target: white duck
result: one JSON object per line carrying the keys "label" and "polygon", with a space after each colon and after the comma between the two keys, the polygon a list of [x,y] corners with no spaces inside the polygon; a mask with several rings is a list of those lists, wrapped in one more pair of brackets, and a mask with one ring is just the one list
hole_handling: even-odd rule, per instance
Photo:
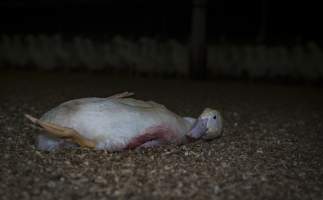
{"label": "white duck", "polygon": [[38,137],[38,143],[37,147],[42,150],[52,150],[69,147],[80,146],[97,149],[105,149],[109,151],[118,151],[126,149],[131,149],[143,147],[151,147],[169,143],[180,144],[188,143],[197,139],[211,139],[220,136],[222,131],[222,119],[221,115],[218,111],[208,108],[205,109],[198,119],[187,117],[181,117],[170,111],[164,106],[152,101],[143,101],[125,97],[133,95],[133,93],[124,92],[124,93],[114,95],[107,98],[87,98],[77,99],[65,102],[47,112],[39,120],[27,114],[27,118],[42,128],[48,134],[40,134]]}

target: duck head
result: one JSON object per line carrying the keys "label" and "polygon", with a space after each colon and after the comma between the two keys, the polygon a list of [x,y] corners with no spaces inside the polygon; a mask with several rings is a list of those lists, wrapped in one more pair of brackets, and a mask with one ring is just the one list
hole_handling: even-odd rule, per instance
{"label": "duck head", "polygon": [[221,136],[222,133],[223,123],[222,117],[219,111],[210,108],[206,108],[199,117],[193,124],[189,132],[186,134],[188,138],[195,139],[203,139],[207,140],[215,138]]}

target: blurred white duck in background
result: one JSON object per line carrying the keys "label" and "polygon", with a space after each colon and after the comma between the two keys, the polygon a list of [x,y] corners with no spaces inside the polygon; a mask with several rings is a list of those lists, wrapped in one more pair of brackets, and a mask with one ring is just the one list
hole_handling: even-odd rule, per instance
{"label": "blurred white duck in background", "polygon": [[222,116],[218,111],[208,108],[205,109],[200,116],[196,119],[188,117],[181,117],[167,109],[165,106],[152,101],[144,101],[128,98],[134,93],[125,92],[105,98],[85,98],[77,99],[65,102],[47,112],[39,120],[27,114],[27,118],[44,130],[44,134],[39,134],[37,147],[42,150],[54,150],[64,148],[81,146],[96,149],[104,149],[110,151],[116,151],[146,147],[152,147],[167,144],[183,144],[194,141],[198,139],[211,139],[220,136],[222,132]]}

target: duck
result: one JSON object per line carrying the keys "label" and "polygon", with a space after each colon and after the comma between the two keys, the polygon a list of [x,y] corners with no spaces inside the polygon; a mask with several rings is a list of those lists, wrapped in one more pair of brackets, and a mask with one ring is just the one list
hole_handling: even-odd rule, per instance
{"label": "duck", "polygon": [[161,104],[151,101],[145,101],[132,98],[135,93],[129,92],[123,92],[107,97],[88,97],[70,100],[62,103],[43,114],[40,118],[36,118],[26,113],[25,116],[32,124],[41,129],[36,141],[36,148],[42,150],[49,151],[67,148],[81,147],[100,150],[106,150],[111,152],[141,148],[150,148],[168,144],[174,144],[179,145],[193,142],[200,139],[208,140],[222,136],[223,120],[220,112],[214,109],[209,108],[205,108],[198,118],[188,117],[182,117],[171,111]]}

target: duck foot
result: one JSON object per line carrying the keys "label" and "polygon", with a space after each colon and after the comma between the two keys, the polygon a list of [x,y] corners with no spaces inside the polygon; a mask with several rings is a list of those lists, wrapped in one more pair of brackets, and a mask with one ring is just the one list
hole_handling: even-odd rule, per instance
{"label": "duck foot", "polygon": [[27,114],[24,116],[29,119],[32,122],[42,128],[50,135],[54,137],[72,141],[72,142],[77,144],[83,147],[94,148],[96,147],[96,142],[92,140],[86,138],[81,135],[75,130],[71,128],[63,127],[60,126],[55,124],[42,121]]}

